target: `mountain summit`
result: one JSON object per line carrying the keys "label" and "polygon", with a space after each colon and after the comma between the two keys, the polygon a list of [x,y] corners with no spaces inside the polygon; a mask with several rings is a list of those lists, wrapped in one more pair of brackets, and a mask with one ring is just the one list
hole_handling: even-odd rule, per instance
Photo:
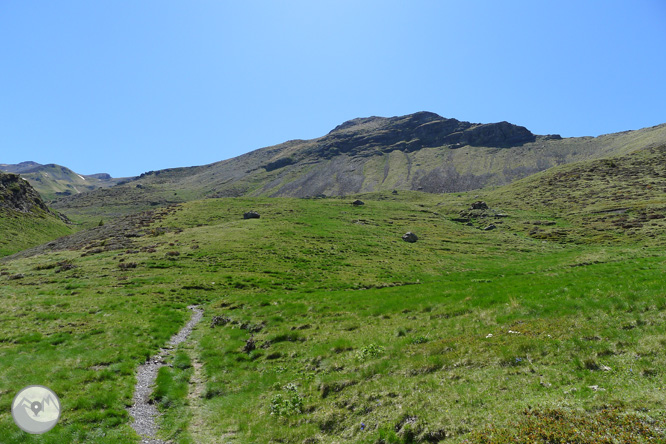
{"label": "mountain summit", "polygon": [[404,116],[356,118],[340,124],[324,136],[309,140],[293,140],[277,145],[256,150],[234,158],[203,166],[150,171],[121,185],[68,197],[56,201],[52,206],[66,212],[85,213],[88,207],[106,206],[114,209],[110,216],[147,208],[199,198],[249,196],[292,197],[337,196],[386,190],[419,190],[433,193],[466,191],[494,185],[503,185],[555,166],[578,161],[622,154],[660,143],[666,143],[666,125],[595,137],[563,138],[558,135],[535,135],[524,127],[506,122],[480,124],[445,118],[430,112],[418,112]]}
{"label": "mountain summit", "polygon": [[[535,141],[537,137],[524,127],[504,122],[488,124],[476,124],[455,119],[444,118],[434,113],[428,112],[420,112],[405,116],[388,118],[374,117],[354,119],[346,122],[338,126],[323,139],[333,139],[332,142],[340,141],[345,145],[371,145],[389,148],[394,147],[404,151],[414,151],[422,148],[447,146],[460,147],[464,145],[494,147],[509,147]],[[349,141],[349,135],[367,135],[359,140],[353,137]]]}

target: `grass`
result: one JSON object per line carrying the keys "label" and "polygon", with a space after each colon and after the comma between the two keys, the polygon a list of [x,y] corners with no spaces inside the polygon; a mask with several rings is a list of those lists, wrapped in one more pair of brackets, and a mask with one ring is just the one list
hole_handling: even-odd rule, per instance
{"label": "grass", "polygon": [[54,216],[45,214],[23,213],[0,208],[0,257],[9,255],[28,248],[45,243],[61,236],[71,234],[73,230]]}
{"label": "grass", "polygon": [[[85,249],[25,258],[0,265],[0,296],[4,308],[0,325],[0,442],[138,442],[124,408],[131,403],[135,368],[169,339],[189,317],[187,304],[203,304],[206,317],[160,372],[153,397],[162,411],[162,437],[177,442],[301,442],[316,443],[502,442],[532,436],[534,442],[594,442],[593,437],[630,436],[645,443],[650,436],[663,440],[663,414],[666,393],[663,381],[666,305],[662,279],[666,264],[662,234],[641,240],[618,229],[604,236],[586,236],[585,222],[593,211],[571,211],[510,199],[500,189],[480,192],[440,195],[411,192],[365,194],[360,208],[349,205],[353,199],[309,199],[232,198],[187,202],[152,226],[158,235],[138,237],[129,250],[84,255]],[[64,407],[60,424],[45,436],[28,436],[13,426],[8,407],[15,391],[28,384],[45,384],[57,392]],[[483,199],[504,218],[478,213],[469,216],[471,227],[454,220],[476,199]],[[651,206],[660,195],[633,198],[631,208]],[[532,231],[536,220],[545,231],[561,230],[567,235],[551,238]],[[411,245],[400,238],[407,231],[418,233],[419,241]],[[262,218],[243,221],[242,213],[257,210]],[[538,430],[553,430],[560,441],[551,440]],[[496,230],[479,230],[492,222]]]}

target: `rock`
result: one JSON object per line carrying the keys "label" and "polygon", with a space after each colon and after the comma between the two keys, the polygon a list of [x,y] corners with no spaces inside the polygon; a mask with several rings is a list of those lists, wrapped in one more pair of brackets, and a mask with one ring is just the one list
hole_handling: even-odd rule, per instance
{"label": "rock", "polygon": [[46,206],[41,197],[27,181],[15,174],[8,174],[0,173],[0,209],[6,208],[12,210],[24,213],[44,213],[53,214]]}
{"label": "rock", "polygon": [[489,231],[497,228],[496,225],[492,224],[489,225],[482,230],[486,231]]}
{"label": "rock", "polygon": [[352,202],[352,205],[355,206],[360,206],[364,205],[364,202],[360,200],[356,200]]}
{"label": "rock", "polygon": [[250,211],[243,214],[244,219],[256,219],[260,218],[260,214],[255,211]]}
{"label": "rock", "polygon": [[411,232],[406,232],[402,237],[403,241],[413,243],[415,243],[418,239],[417,235]]}
{"label": "rock", "polygon": [[211,322],[210,327],[213,328],[216,326],[221,325],[223,326],[231,322],[231,319],[227,317],[221,316],[214,316]]}
{"label": "rock", "polygon": [[392,193],[393,195],[397,195],[398,193],[398,191],[397,190],[393,190]]}
{"label": "rock", "polygon": [[246,343],[242,349],[243,352],[248,353],[256,349],[256,343],[252,335],[246,342]]}
{"label": "rock", "polygon": [[481,201],[478,201],[471,204],[471,209],[476,210],[485,210],[489,208],[487,204],[485,202]]}

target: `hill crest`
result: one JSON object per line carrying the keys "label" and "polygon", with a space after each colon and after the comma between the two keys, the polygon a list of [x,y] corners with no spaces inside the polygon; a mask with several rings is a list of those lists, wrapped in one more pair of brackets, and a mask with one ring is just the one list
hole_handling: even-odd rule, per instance
{"label": "hill crest", "polygon": [[[666,143],[666,124],[640,130],[594,137],[564,138],[557,135],[535,135],[524,127],[505,122],[481,124],[445,118],[431,112],[419,112],[410,115],[393,117],[367,117],[347,120],[322,137],[308,140],[295,140],[255,150],[234,158],[202,166],[151,171],[115,187],[67,197],[54,202],[53,206],[74,216],[91,212],[113,216],[201,198],[250,196],[289,197],[339,196],[379,191],[410,190],[438,193],[467,191],[490,186],[501,186],[555,166],[586,160],[618,155]],[[102,206],[109,208],[99,212]]]}

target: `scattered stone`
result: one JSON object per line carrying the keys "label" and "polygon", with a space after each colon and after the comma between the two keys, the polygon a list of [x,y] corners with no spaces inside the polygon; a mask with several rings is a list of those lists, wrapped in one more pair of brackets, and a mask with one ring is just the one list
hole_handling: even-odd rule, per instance
{"label": "scattered stone", "polygon": [[245,212],[243,216],[245,220],[246,219],[256,219],[260,218],[260,214],[255,211],[248,211],[250,212]]}
{"label": "scattered stone", "polygon": [[256,343],[252,335],[246,342],[242,349],[243,352],[248,353],[256,349]]}
{"label": "scattered stone", "polygon": [[393,190],[392,193],[393,195],[397,195],[398,193],[398,191],[397,190]]}
{"label": "scattered stone", "polygon": [[15,280],[22,279],[26,276],[24,274],[20,273],[16,274],[15,274],[8,277],[9,280]]}
{"label": "scattered stone", "polygon": [[602,365],[598,368],[602,371],[611,371],[612,369],[611,367],[604,365]]}
{"label": "scattered stone", "polygon": [[485,210],[489,208],[487,204],[483,201],[478,201],[471,204],[471,209],[476,210]]}
{"label": "scattered stone", "polygon": [[231,319],[227,317],[221,316],[214,316],[211,321],[210,327],[213,328],[218,325],[222,325],[223,326],[231,322]]}
{"label": "scattered stone", "polygon": [[72,261],[68,261],[64,260],[66,261],[61,261],[56,264],[59,268],[55,272],[58,273],[76,268],[77,267],[70,262]]}
{"label": "scattered stone", "polygon": [[487,227],[483,228],[484,231],[488,231],[493,230],[497,228],[496,225],[492,224],[488,225]]}
{"label": "scattered stone", "polygon": [[406,232],[402,237],[403,241],[411,243],[415,243],[418,239],[417,235],[411,232]]}
{"label": "scattered stone", "polygon": [[360,200],[356,200],[352,202],[352,205],[355,206],[360,206],[364,205],[364,202]]}
{"label": "scattered stone", "polygon": [[239,328],[245,330],[246,330],[252,333],[259,332],[263,329],[265,325],[263,322],[259,324],[252,324],[247,322],[243,322],[242,324],[241,322]]}

